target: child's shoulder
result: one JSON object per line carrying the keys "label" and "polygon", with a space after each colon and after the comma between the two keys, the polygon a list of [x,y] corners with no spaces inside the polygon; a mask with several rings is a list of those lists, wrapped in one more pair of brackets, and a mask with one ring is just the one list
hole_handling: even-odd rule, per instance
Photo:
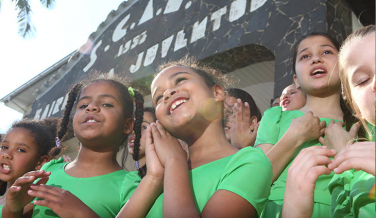
{"label": "child's shoulder", "polygon": [[300,116],[304,115],[304,113],[298,110],[288,111],[282,111],[282,107],[278,106],[276,106],[266,110],[261,120],[261,122],[268,122],[277,123],[282,122],[285,120],[290,120],[294,118],[300,117]]}
{"label": "child's shoulder", "polygon": [[54,159],[44,164],[41,169],[46,171],[50,171],[53,168],[61,166],[66,164],[68,163],[64,163],[64,159],[61,157],[58,159]]}
{"label": "child's shoulder", "polygon": [[233,156],[227,165],[226,169],[238,168],[236,167],[243,166],[250,166],[253,168],[255,167],[259,168],[263,168],[265,171],[272,170],[272,165],[270,161],[262,150],[261,148],[247,147],[240,150],[234,155]]}

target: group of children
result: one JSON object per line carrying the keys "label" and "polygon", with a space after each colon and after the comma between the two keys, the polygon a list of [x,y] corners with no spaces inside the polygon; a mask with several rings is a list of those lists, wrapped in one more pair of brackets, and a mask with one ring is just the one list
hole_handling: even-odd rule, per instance
{"label": "group of children", "polygon": [[[45,121],[33,121],[23,120],[13,124],[2,140],[0,170],[0,180],[7,182],[7,188],[0,200],[3,217],[236,217],[375,217],[375,202],[374,193],[370,192],[375,183],[375,150],[374,137],[375,115],[375,26],[368,26],[358,30],[347,38],[342,46],[332,37],[323,33],[314,33],[306,36],[297,42],[294,48],[294,84],[284,90],[281,97],[281,107],[268,108],[263,117],[250,94],[238,89],[224,89],[228,78],[217,70],[199,64],[187,58],[160,67],[150,87],[154,108],[144,108],[142,93],[128,87],[118,78],[103,78],[76,84],[70,91],[63,117],[59,123],[58,131]],[[71,163],[53,159],[61,148],[70,123],[73,127],[74,134],[81,143],[77,157]],[[123,162],[119,165],[115,157],[120,148],[126,145],[136,164],[137,171],[125,172]]]}

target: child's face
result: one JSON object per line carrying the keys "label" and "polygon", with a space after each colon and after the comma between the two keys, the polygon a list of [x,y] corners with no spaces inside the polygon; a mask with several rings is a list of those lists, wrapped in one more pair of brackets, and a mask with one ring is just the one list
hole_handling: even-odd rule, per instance
{"label": "child's face", "polygon": [[304,93],[301,89],[296,88],[296,86],[294,85],[290,85],[284,89],[280,98],[281,100],[280,106],[281,106],[283,111],[296,110],[298,110],[303,107],[306,103],[306,97]]}
{"label": "child's face", "polygon": [[30,171],[35,170],[37,166],[39,161],[38,152],[38,146],[36,143],[34,138],[29,130],[22,128],[13,128],[6,134],[1,146],[0,153],[1,160],[0,165],[0,180],[8,182],[11,184],[18,178],[22,176],[26,173]]}
{"label": "child's face", "polygon": [[[140,144],[139,159],[143,158],[145,155],[145,149],[146,131],[147,127],[152,123],[155,122],[154,118],[150,112],[144,112],[142,125],[141,126],[141,135]],[[128,150],[131,155],[133,155],[134,151],[134,144],[135,136],[134,132],[129,136],[128,141]]]}
{"label": "child's face", "polygon": [[133,119],[125,117],[121,100],[120,93],[115,87],[108,82],[102,81],[99,81],[88,84],[82,91],[78,100],[76,112],[73,121],[73,128],[76,136],[83,145],[87,142],[91,142],[104,145],[113,145],[117,148],[124,139],[125,136],[131,132],[133,125]]}
{"label": "child's face", "polygon": [[350,88],[353,101],[358,107],[361,113],[360,117],[364,119],[375,126],[375,34],[371,34],[360,40],[354,41],[348,49],[344,57],[344,63],[346,64],[346,68],[347,76]]}
{"label": "child's face", "polygon": [[[210,88],[201,76],[189,68],[187,67],[176,66],[167,68],[160,72],[154,80],[151,86],[151,90],[153,103],[156,109],[156,114],[157,118],[161,123],[170,133],[176,137],[180,134],[195,134],[191,131],[197,130],[197,133],[200,134],[199,127],[205,128],[209,123],[218,118],[217,115],[222,117],[223,109],[224,108],[218,107],[217,101],[223,101],[225,98],[224,90],[216,84]],[[216,92],[220,89],[223,90],[223,95]],[[195,129],[192,128],[194,125]]]}
{"label": "child's face", "polygon": [[301,87],[304,92],[308,94],[319,95],[323,95],[336,93],[340,93],[340,83],[337,64],[338,56],[338,52],[330,40],[323,36],[312,36],[303,40],[298,47],[297,51],[296,66],[295,64],[297,81],[296,81]]}

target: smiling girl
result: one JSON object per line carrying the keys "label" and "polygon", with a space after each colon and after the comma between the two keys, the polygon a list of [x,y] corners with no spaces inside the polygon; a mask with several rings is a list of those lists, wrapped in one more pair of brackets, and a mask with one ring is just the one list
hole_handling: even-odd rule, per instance
{"label": "smiling girl", "polygon": [[[153,103],[156,109],[157,122],[151,124],[148,130],[146,149],[148,171],[127,203],[143,211],[138,217],[251,217],[261,212],[265,205],[271,184],[271,165],[261,149],[250,147],[245,148],[240,151],[232,146],[225,137],[223,129],[223,102],[226,97],[225,91],[218,81],[222,76],[215,70],[199,66],[187,58],[178,62],[174,62],[162,67],[160,71],[153,81],[151,88]],[[187,163],[187,155],[176,138],[180,139],[188,144],[190,158]],[[131,216],[125,208],[120,217]],[[148,164],[154,168],[150,168]]]}

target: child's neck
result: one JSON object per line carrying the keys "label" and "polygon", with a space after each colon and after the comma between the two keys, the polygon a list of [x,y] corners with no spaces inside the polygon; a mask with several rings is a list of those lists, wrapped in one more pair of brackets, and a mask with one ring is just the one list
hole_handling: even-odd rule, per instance
{"label": "child's neck", "polygon": [[223,128],[219,121],[216,121],[209,124],[201,136],[194,141],[189,144],[190,168],[193,169],[197,167],[214,161],[228,156],[236,153],[238,150],[231,145],[225,137]]}
{"label": "child's neck", "polygon": [[75,177],[84,178],[98,176],[107,174],[123,169],[119,165],[116,160],[116,151],[98,152],[82,146],[75,160],[68,164],[65,168],[65,172],[69,175]]}
{"label": "child's neck", "polygon": [[307,101],[306,105],[302,108],[299,110],[305,113],[309,112],[307,111],[312,111],[314,115],[319,117],[322,118],[327,118],[341,120],[343,119],[343,113],[341,109],[340,102],[340,94],[338,93],[339,94],[335,94],[324,97],[319,97],[308,95],[307,96]]}

